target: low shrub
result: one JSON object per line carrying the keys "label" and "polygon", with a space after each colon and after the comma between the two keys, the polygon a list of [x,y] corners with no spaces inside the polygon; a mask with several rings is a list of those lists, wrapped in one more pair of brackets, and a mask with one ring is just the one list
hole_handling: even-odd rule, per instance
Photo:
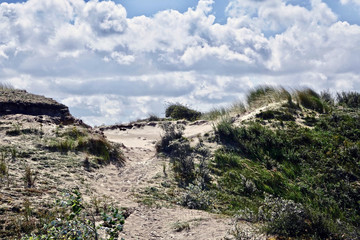
{"label": "low shrub", "polygon": [[181,119],[185,119],[189,121],[194,121],[200,118],[201,116],[201,112],[191,109],[188,107],[179,103],[175,103],[177,104],[171,104],[167,107],[165,111],[165,115],[166,117],[170,117],[173,119],[177,120]]}
{"label": "low shrub", "polygon": [[[156,145],[156,149],[158,153],[162,153],[169,157],[175,174],[175,178],[177,181],[180,187],[185,187],[192,183],[197,182],[204,190],[210,181],[209,170],[207,165],[210,153],[201,143],[196,146],[192,148],[188,139],[182,137],[184,126],[179,124],[174,124],[170,122],[165,122],[160,125],[165,132],[164,136],[161,139]],[[195,164],[195,160],[198,160],[199,164],[197,165]]]}
{"label": "low shrub", "polygon": [[158,116],[154,114],[150,114],[148,118],[148,121],[160,121],[161,120]]}
{"label": "low shrub", "polygon": [[197,185],[190,184],[186,189],[185,194],[184,192],[180,200],[180,204],[187,207],[191,209],[196,209],[205,210],[209,208],[212,204],[211,196],[210,195],[208,191],[204,191],[200,186],[195,186]]}
{"label": "low shrub", "polygon": [[155,148],[158,153],[162,152],[168,154],[170,154],[177,150],[172,146],[170,144],[171,142],[175,140],[182,139],[183,131],[185,129],[184,125],[178,124],[174,124],[170,122],[163,122],[160,126],[163,130],[165,134],[162,136],[161,140],[157,142]]}
{"label": "low shrub", "polygon": [[292,237],[298,237],[305,238],[309,236],[316,236],[322,239],[329,239],[331,235],[326,224],[322,218],[314,217],[309,210],[300,203],[296,203],[291,200],[287,200],[279,198],[272,198],[266,197],[264,201],[265,204],[260,207],[258,215],[259,219],[265,220],[267,224],[266,225],[266,231],[271,234],[276,234],[281,236]]}

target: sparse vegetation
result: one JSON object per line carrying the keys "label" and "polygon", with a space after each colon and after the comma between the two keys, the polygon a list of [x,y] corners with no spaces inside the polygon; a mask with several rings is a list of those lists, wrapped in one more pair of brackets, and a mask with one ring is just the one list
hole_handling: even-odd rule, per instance
{"label": "sparse vegetation", "polygon": [[[113,206],[101,209],[101,215],[95,213],[89,204],[84,202],[81,193],[75,190],[72,194],[67,194],[66,198],[57,200],[54,209],[56,209],[50,221],[44,223],[43,228],[38,228],[38,232],[33,233],[23,237],[22,240],[58,239],[61,240],[73,239],[82,240],[93,239],[97,240],[104,239],[100,237],[100,233],[103,229],[107,235],[105,239],[112,240],[118,239],[119,234],[123,229],[125,218],[122,212],[117,208]],[[99,224],[100,218],[103,222]]]}
{"label": "sparse vegetation", "polygon": [[2,185],[5,181],[5,180],[9,181],[9,177],[8,166],[4,158],[3,157],[0,161],[0,185]]}
{"label": "sparse vegetation", "polygon": [[186,230],[184,231],[189,231],[190,229],[190,224],[187,222],[182,222],[178,221],[174,223],[173,226],[174,231],[179,232]]}
{"label": "sparse vegetation", "polygon": [[201,142],[196,147],[191,147],[189,140],[182,136],[183,125],[177,125],[167,122],[162,124],[165,134],[157,145],[157,149],[158,153],[163,153],[170,158],[172,164],[176,179],[180,187],[187,189],[185,194],[180,201],[182,205],[188,206],[189,208],[206,209],[209,205],[204,197],[208,193],[201,192],[207,189],[211,179],[209,174],[208,163],[210,155],[209,150],[204,147]]}
{"label": "sparse vegetation", "polygon": [[48,146],[49,149],[53,151],[58,151],[62,153],[67,153],[70,151],[75,151],[85,152],[91,155],[96,156],[97,163],[101,164],[105,164],[112,163],[121,166],[126,162],[120,150],[118,145],[109,143],[104,137],[100,136],[91,136],[85,132],[78,130],[75,126],[73,128],[66,130],[61,135],[59,129],[56,129],[56,135],[58,135],[58,139],[53,139]]}
{"label": "sparse vegetation", "polygon": [[[187,171],[191,173],[185,177],[189,181],[182,181],[183,194],[178,203],[189,208],[221,211],[226,214],[235,215],[240,214],[242,219],[263,224],[265,232],[284,237],[300,239],[360,239],[359,179],[360,139],[359,112],[347,108],[356,108],[357,93],[339,93],[337,103],[329,92],[324,92],[320,95],[310,89],[298,90],[291,94],[282,88],[260,87],[248,94],[248,104],[251,108],[274,102],[284,101],[284,103],[256,114],[256,121],[252,121],[240,126],[233,126],[233,119],[228,116],[229,110],[225,108],[208,112],[209,119],[223,118],[215,126],[216,139],[221,146],[215,153],[210,167],[213,177],[202,187],[198,184],[194,161],[181,167],[174,167],[175,177],[181,172]],[[190,147],[188,140],[183,138],[180,132],[165,144],[168,148],[168,155],[173,162],[175,158],[171,154],[178,155],[183,161],[196,152],[197,147]],[[250,239],[252,236],[242,231],[234,231],[235,236],[240,239]],[[300,117],[307,128],[297,122]],[[267,123],[272,123],[269,128]],[[164,147],[157,150],[163,151]]]}
{"label": "sparse vegetation", "polygon": [[35,185],[35,183],[37,179],[37,174],[32,170],[30,166],[26,165],[28,166],[25,166],[25,172],[23,177],[25,186],[27,188],[33,188]]}

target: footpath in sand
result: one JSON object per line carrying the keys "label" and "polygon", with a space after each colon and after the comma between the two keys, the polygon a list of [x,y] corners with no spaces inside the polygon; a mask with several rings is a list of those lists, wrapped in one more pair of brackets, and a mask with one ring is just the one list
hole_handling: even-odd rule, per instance
{"label": "footpath in sand", "polygon": [[[168,164],[166,159],[161,158],[156,156],[155,146],[156,142],[161,139],[163,132],[157,123],[146,123],[143,125],[130,128],[112,128],[103,129],[103,132],[109,141],[122,144],[124,153],[126,160],[126,165],[120,169],[111,165],[99,170],[98,175],[90,185],[95,187],[95,191],[99,194],[103,194],[112,198],[121,204],[121,206],[130,208],[133,210],[130,216],[125,220],[124,230],[120,235],[127,240],[140,239],[171,239],[204,240],[211,239],[215,240],[219,239],[235,239],[230,233],[234,228],[234,220],[229,217],[218,214],[213,214],[203,211],[190,209],[172,204],[163,204],[159,206],[148,206],[141,203],[135,195],[143,190],[154,186],[158,186],[159,178],[164,178],[164,166]],[[184,132],[184,136],[190,139],[197,139],[197,136],[202,136],[206,133],[213,131],[213,122],[203,121],[199,121],[191,124],[187,124]],[[255,234],[251,224],[244,222],[238,222],[237,225],[243,232],[247,232],[247,239],[266,239],[266,236]],[[263,109],[258,109],[242,116],[238,116],[233,120],[239,124],[243,121],[247,121]]]}
{"label": "footpath in sand", "polygon": [[[120,235],[128,240],[135,239],[225,239],[233,225],[232,219],[198,210],[189,209],[174,205],[169,206],[153,207],[146,206],[138,202],[134,194],[140,190],[153,185],[153,183],[159,175],[163,175],[163,165],[166,160],[156,157],[155,144],[161,137],[162,130],[157,126],[147,126],[121,131],[119,129],[111,130],[105,130],[104,133],[108,140],[124,145],[124,154],[127,160],[126,165],[119,170],[114,166],[109,166],[99,171],[98,177],[93,185],[98,193],[107,195],[115,199],[123,206],[132,208],[133,212],[126,220],[123,233]],[[192,131],[185,131],[186,134],[191,132],[191,135],[199,133],[203,133],[212,129],[210,124],[198,126],[190,126]],[[189,228],[179,231],[174,230],[176,223],[188,224]],[[192,130],[198,129],[197,133]]]}

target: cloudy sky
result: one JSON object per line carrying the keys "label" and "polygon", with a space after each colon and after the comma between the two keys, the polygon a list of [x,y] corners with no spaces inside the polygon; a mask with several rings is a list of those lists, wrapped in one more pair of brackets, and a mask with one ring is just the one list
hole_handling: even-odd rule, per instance
{"label": "cloudy sky", "polygon": [[67,105],[73,115],[93,125],[118,123],[145,117],[152,113],[162,116],[167,102],[179,102],[203,111],[219,106],[223,106],[242,98],[249,89],[260,84],[274,84],[293,88],[307,86],[319,91],[327,89],[334,90],[360,90],[360,0],[175,0],[115,0],[111,1],[57,0],[29,0],[25,1],[0,1],[0,82],[9,83],[18,88],[53,98]]}

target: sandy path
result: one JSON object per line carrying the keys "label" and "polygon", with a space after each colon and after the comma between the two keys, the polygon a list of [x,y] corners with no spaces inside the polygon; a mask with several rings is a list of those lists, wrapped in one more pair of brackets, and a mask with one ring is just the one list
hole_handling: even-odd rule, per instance
{"label": "sandy path", "polygon": [[[166,160],[162,159],[156,157],[155,144],[161,137],[162,130],[157,126],[144,126],[144,127],[132,129],[124,131],[117,130],[105,130],[104,133],[108,140],[118,143],[122,143],[125,146],[123,150],[125,156],[127,160],[126,166],[119,170],[114,166],[108,166],[99,170],[92,186],[96,186],[94,190],[98,193],[107,195],[119,202],[122,206],[134,208],[134,210],[125,223],[124,230],[121,236],[127,240],[144,239],[188,239],[192,240],[213,239],[232,239],[229,235],[229,231],[233,226],[232,219],[203,211],[187,209],[180,206],[173,206],[149,207],[138,203],[133,194],[146,187],[157,185],[159,176],[163,176],[163,166]],[[213,128],[212,123],[204,122],[198,124],[188,125],[183,134],[188,137],[196,137],[212,130]],[[177,222],[188,224],[189,228],[181,231],[176,231],[174,228]],[[244,227],[248,228],[245,223]]]}

